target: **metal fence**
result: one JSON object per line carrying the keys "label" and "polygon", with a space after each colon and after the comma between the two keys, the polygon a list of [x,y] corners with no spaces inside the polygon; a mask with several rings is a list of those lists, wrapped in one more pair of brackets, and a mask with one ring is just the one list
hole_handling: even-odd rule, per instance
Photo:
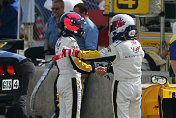
{"label": "metal fence", "polygon": [[51,11],[50,11],[45,8],[44,9],[44,4],[46,0],[35,0],[35,22],[33,28],[33,39],[36,40],[43,40],[43,37],[44,29],[48,20],[48,19],[51,15]]}

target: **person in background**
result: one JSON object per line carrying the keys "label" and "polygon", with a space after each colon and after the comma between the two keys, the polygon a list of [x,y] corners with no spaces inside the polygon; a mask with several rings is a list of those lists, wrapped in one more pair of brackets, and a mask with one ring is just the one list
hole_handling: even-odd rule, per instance
{"label": "person in background", "polygon": [[11,106],[7,108],[7,111],[5,115],[6,118],[27,118],[26,104],[26,100],[28,89],[29,81],[33,78],[35,70],[35,67],[31,60],[27,58],[26,57],[19,54],[14,53],[5,51],[0,51],[0,58],[14,58],[18,60],[19,62],[19,63],[17,67],[18,72],[21,77],[23,81],[21,87],[20,85],[21,92],[16,93],[14,96],[14,101]]}
{"label": "person in background", "polygon": [[44,51],[46,55],[48,53],[53,55],[54,53],[55,55],[55,45],[59,35],[58,29],[57,31],[58,25],[57,25],[58,23],[60,18],[64,12],[64,4],[63,0],[53,0],[53,4],[51,9],[52,9],[53,16],[49,19],[46,29],[45,33],[44,34],[45,43],[44,44]]}
{"label": "person in background", "polygon": [[[4,38],[17,39],[18,23],[18,0],[0,0],[0,38]],[[12,52],[16,52],[16,50],[14,49],[9,48],[5,48],[7,46],[14,45],[14,42],[8,42],[5,46],[4,44],[4,50]],[[21,7],[21,16],[20,23],[22,23],[23,15],[23,10]]]}
{"label": "person in background", "polygon": [[[16,40],[17,36],[18,22],[18,1],[16,0],[1,0],[0,11],[0,36],[3,38],[15,38]],[[21,17],[20,21],[22,22],[23,13],[23,9],[21,13]]]}
{"label": "person in background", "polygon": [[175,77],[176,73],[176,34],[174,34],[171,39],[169,43],[169,47],[170,45],[169,50],[170,54],[171,66],[173,71],[172,76],[173,80],[172,78],[173,83],[176,83],[176,75]]}
{"label": "person in background", "polygon": [[114,118],[140,118],[141,116],[141,94],[142,90],[141,83],[141,77],[142,73],[141,68],[142,64],[142,60],[144,56],[144,52],[142,49],[141,45],[137,39],[136,38],[136,26],[133,18],[130,16],[126,14],[118,14],[114,16],[113,16],[111,21],[110,24],[110,29],[109,34],[111,37],[113,43],[107,48],[105,48],[99,51],[85,51],[73,49],[63,49],[61,53],[66,57],[68,56],[72,56],[77,57],[82,60],[82,59],[94,61],[111,61],[112,63],[112,68],[103,67],[105,68],[107,72],[113,72],[114,74],[114,78],[112,86],[112,93],[114,113]]}
{"label": "person in background", "polygon": [[35,65],[38,65],[38,63],[37,59],[45,59],[45,55],[53,55],[55,54],[55,50],[54,48],[57,40],[59,36],[59,34],[57,28],[58,26],[57,25],[61,15],[64,13],[64,4],[63,0],[53,0],[52,3],[52,15],[49,19],[47,25],[45,29],[46,29],[44,33],[44,46],[28,48],[24,53],[25,56],[29,58],[33,61]]}
{"label": "person in background", "polygon": [[81,50],[95,50],[97,49],[98,37],[98,29],[96,25],[89,19],[88,14],[88,10],[87,6],[83,3],[79,3],[75,5],[73,9],[73,11],[77,13],[82,17],[85,19],[86,24],[82,25],[82,29],[83,28],[85,33],[82,38],[78,38],[76,39],[79,46]]}

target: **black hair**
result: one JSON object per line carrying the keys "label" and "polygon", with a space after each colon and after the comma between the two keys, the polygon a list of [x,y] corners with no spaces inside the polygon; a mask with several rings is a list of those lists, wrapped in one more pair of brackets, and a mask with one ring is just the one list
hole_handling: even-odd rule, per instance
{"label": "black hair", "polygon": [[64,1],[62,0],[52,0],[52,4],[55,3],[59,3],[57,2],[61,3],[61,7],[64,8]]}
{"label": "black hair", "polygon": [[85,12],[87,14],[88,9],[86,5],[83,3],[79,3],[75,5],[74,8],[79,8],[79,12],[81,13]]}

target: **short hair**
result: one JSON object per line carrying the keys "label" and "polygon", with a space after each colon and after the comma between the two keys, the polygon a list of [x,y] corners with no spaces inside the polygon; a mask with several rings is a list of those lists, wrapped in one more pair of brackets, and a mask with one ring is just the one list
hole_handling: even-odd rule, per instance
{"label": "short hair", "polygon": [[52,0],[52,3],[56,3],[60,2],[61,3],[61,7],[65,8],[64,7],[64,1],[62,0]]}
{"label": "short hair", "polygon": [[75,5],[74,8],[79,8],[79,12],[81,13],[85,12],[87,14],[88,9],[86,5],[83,3],[79,3]]}

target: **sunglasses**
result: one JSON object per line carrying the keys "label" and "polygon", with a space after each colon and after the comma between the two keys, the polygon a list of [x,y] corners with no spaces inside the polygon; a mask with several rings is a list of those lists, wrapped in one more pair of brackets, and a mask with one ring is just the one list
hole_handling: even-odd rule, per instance
{"label": "sunglasses", "polygon": [[56,10],[56,11],[62,8],[51,8],[52,10]]}

